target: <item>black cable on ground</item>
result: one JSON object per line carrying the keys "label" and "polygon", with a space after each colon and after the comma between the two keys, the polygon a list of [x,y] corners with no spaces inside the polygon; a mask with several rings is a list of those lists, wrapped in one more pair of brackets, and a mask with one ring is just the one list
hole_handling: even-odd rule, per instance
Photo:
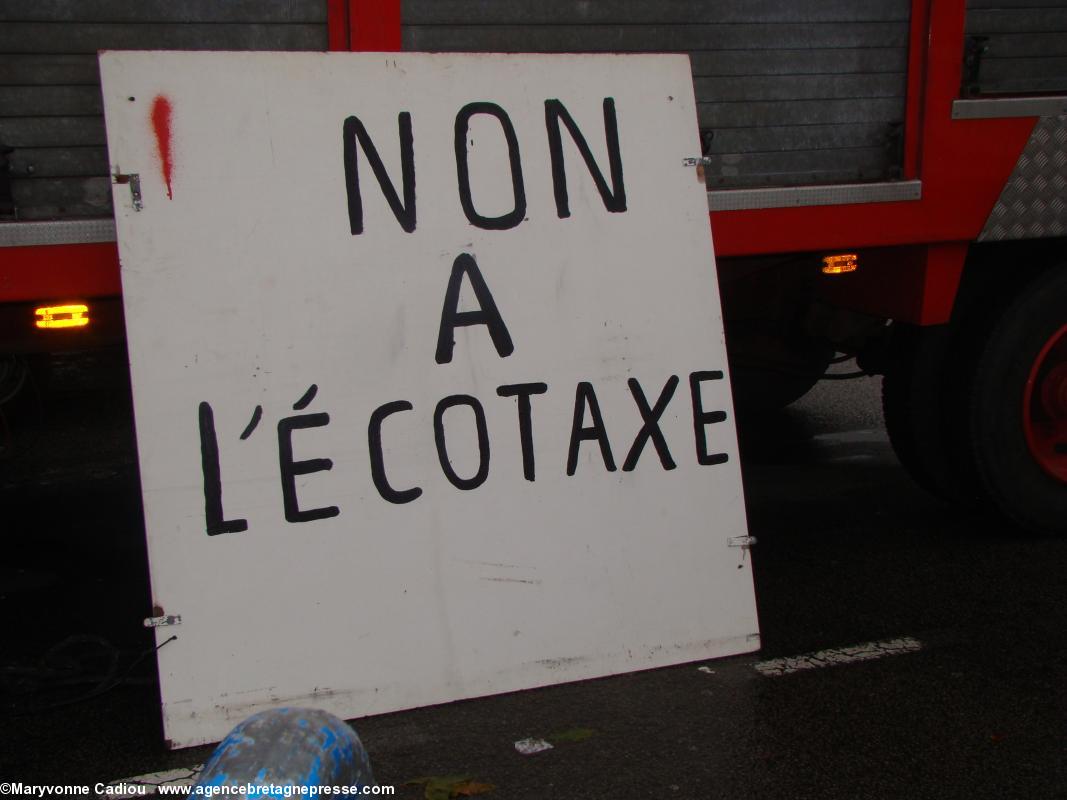
{"label": "black cable on ground", "polygon": [[[125,683],[134,670],[148,657],[178,637],[173,635],[160,644],[141,651],[123,672],[118,673],[118,663],[120,651],[103,638],[89,635],[80,635],[67,638],[49,650],[41,660],[41,666],[37,668],[5,668],[6,675],[31,675],[38,678],[42,677],[53,686],[66,686],[89,682],[97,684],[91,689],[75,697],[35,706],[22,710],[14,711],[13,716],[24,716],[81,703],[102,695]],[[62,650],[74,644],[88,644],[102,645],[109,657],[108,668],[104,674],[90,677],[75,675],[64,669],[62,664],[48,664],[50,660],[55,661]]]}

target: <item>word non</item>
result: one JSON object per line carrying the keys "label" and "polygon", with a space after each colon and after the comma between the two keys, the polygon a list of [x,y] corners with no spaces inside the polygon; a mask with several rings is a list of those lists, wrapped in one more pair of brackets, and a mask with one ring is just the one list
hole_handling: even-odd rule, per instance
{"label": "word non", "polygon": [[[472,225],[486,230],[504,230],[516,227],[526,218],[527,206],[523,168],[516,131],[508,113],[499,105],[489,102],[471,102],[457,112],[454,125],[454,146],[459,200],[465,216]],[[406,111],[398,114],[398,136],[401,158],[400,193],[390,176],[363,122],[356,116],[348,116],[342,125],[344,166],[349,223],[352,236],[364,233],[364,220],[358,154],[362,151],[395,218],[404,232],[413,233],[417,225],[417,210],[414,135],[411,113]],[[565,128],[580,153],[607,210],[614,213],[626,212],[626,197],[614,98],[603,99],[603,114],[610,180],[610,187],[594,157],[586,139],[566,107],[557,99],[545,99],[545,122],[550,154],[550,165],[557,216],[562,219],[571,215],[564,160],[561,126]],[[506,214],[489,217],[480,213],[472,193],[469,168],[469,131],[471,119],[477,115],[492,117],[498,122],[508,150],[507,165],[501,164],[499,173],[509,175],[514,206]]]}

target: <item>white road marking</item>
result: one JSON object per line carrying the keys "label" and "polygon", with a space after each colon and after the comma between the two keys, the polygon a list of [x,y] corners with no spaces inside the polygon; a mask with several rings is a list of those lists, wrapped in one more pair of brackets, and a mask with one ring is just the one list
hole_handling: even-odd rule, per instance
{"label": "white road marking", "polygon": [[911,637],[902,637],[895,639],[865,643],[849,647],[824,650],[792,657],[772,659],[756,663],[753,667],[765,677],[775,677],[806,670],[873,660],[888,656],[914,652],[922,649],[922,642]]}

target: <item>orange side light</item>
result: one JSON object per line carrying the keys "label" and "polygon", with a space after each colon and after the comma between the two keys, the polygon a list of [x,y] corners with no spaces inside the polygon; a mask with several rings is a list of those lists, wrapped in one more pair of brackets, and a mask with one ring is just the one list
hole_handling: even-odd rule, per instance
{"label": "orange side light", "polygon": [[825,256],[823,259],[822,274],[833,275],[855,272],[858,268],[858,254],[838,254]]}
{"label": "orange side light", "polygon": [[37,308],[35,312],[37,319],[35,323],[37,328],[48,329],[85,327],[90,322],[88,305],[82,304],[69,304],[67,305]]}

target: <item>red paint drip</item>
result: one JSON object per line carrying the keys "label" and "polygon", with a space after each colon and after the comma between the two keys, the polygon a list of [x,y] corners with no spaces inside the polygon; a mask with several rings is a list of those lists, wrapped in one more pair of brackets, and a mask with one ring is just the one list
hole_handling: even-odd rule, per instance
{"label": "red paint drip", "polygon": [[172,171],[173,167],[171,141],[172,135],[171,131],[172,107],[170,100],[165,95],[157,95],[154,100],[151,112],[151,120],[156,138],[163,178],[166,183],[168,198],[173,199],[172,188]]}

